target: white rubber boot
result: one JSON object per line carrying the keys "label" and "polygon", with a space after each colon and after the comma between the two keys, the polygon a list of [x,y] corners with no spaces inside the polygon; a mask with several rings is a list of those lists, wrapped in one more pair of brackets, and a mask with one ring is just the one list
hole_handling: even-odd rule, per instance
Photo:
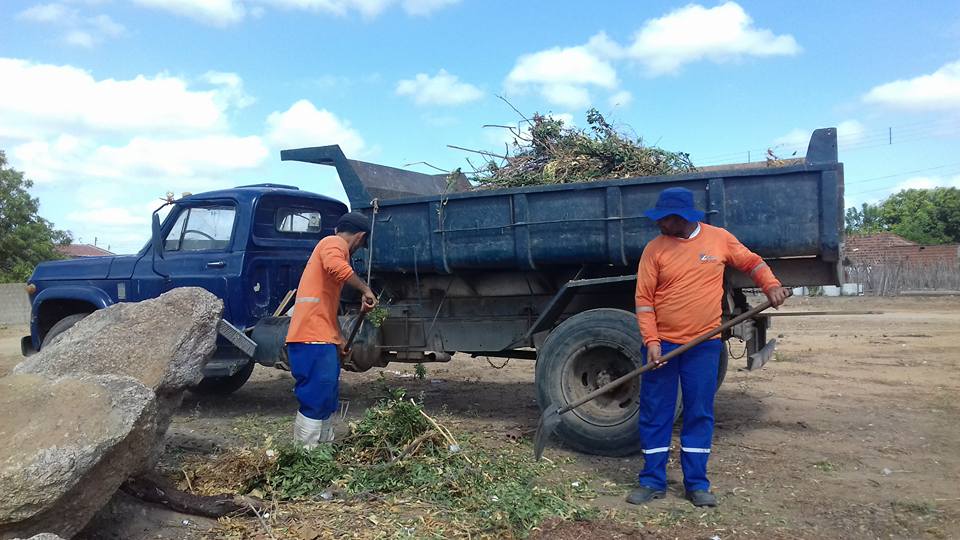
{"label": "white rubber boot", "polygon": [[333,424],[333,418],[332,416],[330,418],[321,421],[322,423],[318,441],[320,443],[333,443],[335,436]]}
{"label": "white rubber boot", "polygon": [[298,412],[293,426],[293,436],[295,443],[303,445],[304,448],[310,450],[315,448],[320,440],[323,433],[325,421],[313,419],[307,417]]}

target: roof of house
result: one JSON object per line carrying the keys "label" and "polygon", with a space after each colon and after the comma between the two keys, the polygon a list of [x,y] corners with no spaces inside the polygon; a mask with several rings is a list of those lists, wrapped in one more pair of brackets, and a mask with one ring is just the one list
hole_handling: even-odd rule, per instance
{"label": "roof of house", "polygon": [[93,257],[100,256],[109,256],[115,254],[94,245],[86,244],[69,244],[67,245],[58,245],[57,248],[63,255],[69,258]]}
{"label": "roof of house", "polygon": [[880,233],[848,235],[845,240],[844,255],[852,264],[877,264],[893,261],[908,261],[916,263],[939,262],[957,262],[960,257],[960,244],[922,245],[908,240],[890,232],[878,232]]}

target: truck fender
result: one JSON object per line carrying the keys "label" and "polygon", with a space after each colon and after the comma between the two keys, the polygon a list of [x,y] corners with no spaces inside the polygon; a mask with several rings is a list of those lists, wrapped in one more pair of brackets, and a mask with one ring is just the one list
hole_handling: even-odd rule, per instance
{"label": "truck fender", "polygon": [[106,308],[114,303],[108,294],[100,288],[91,286],[57,286],[43,289],[34,299],[32,307],[35,313],[44,302],[58,300],[75,300],[88,302],[98,309]]}
{"label": "truck fender", "polygon": [[37,294],[32,303],[31,327],[31,337],[34,348],[38,350],[40,345],[40,322],[38,314],[44,303],[62,301],[78,301],[88,303],[96,310],[106,308],[114,303],[108,294],[100,288],[92,286],[72,286],[56,286],[47,288]]}

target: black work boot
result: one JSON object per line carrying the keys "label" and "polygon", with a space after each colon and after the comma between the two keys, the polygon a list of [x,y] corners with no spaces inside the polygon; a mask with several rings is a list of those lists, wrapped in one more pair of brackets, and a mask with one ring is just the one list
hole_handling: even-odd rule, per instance
{"label": "black work boot", "polygon": [[626,501],[631,504],[640,505],[645,504],[656,499],[661,499],[665,497],[665,491],[655,489],[645,486],[640,486],[635,489],[627,496]]}
{"label": "black work boot", "polygon": [[691,501],[694,506],[699,507],[716,507],[718,504],[717,499],[715,495],[705,490],[686,491],[686,498]]}

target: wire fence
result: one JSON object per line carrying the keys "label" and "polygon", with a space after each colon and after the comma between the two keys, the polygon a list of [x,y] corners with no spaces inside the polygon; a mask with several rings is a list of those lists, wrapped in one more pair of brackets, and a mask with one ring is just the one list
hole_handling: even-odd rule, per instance
{"label": "wire fence", "polygon": [[845,267],[847,283],[859,283],[863,285],[864,295],[887,296],[897,295],[905,291],[960,291],[960,262],[930,261],[918,262],[906,260],[892,260],[876,264],[870,263],[858,263]]}

